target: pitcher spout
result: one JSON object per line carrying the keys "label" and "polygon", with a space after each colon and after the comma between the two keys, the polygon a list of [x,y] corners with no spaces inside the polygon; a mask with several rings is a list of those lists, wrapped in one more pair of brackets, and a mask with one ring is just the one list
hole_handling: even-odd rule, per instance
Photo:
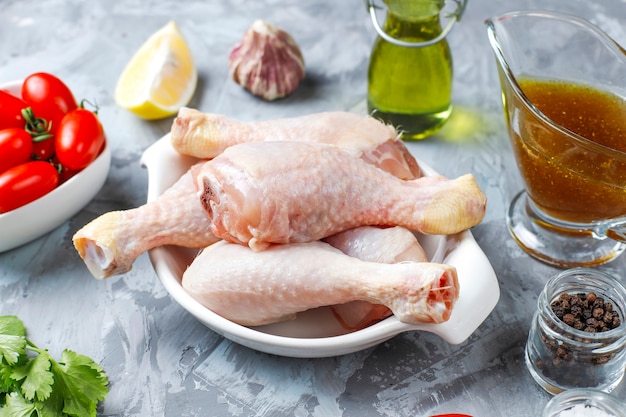
{"label": "pitcher spout", "polygon": [[585,19],[569,14],[544,11],[517,11],[486,19],[486,23],[490,45],[495,55],[498,64],[513,81],[518,76],[537,77],[582,83],[589,82],[591,77],[595,83],[600,82],[604,88],[610,89],[614,88],[624,92],[623,75],[626,71],[626,51],[606,33]]}
{"label": "pitcher spout", "polygon": [[567,267],[596,265],[613,259],[625,250],[624,228],[611,227],[626,218],[626,118],[626,51],[603,31],[585,20],[575,16],[553,12],[519,11],[485,20],[490,44],[495,56],[501,86],[504,115],[515,159],[526,189],[513,200],[507,218],[507,224],[513,237],[532,256],[557,266]]}

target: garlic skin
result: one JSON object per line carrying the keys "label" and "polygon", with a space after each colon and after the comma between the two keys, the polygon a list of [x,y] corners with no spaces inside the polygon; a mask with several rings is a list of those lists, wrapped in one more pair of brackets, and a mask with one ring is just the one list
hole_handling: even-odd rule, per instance
{"label": "garlic skin", "polygon": [[294,92],[305,75],[304,59],[299,47],[293,38],[285,31],[262,20],[256,20],[245,33],[241,41],[232,48],[229,54],[229,66],[231,78],[240,85],[255,95],[269,101],[284,97]]}

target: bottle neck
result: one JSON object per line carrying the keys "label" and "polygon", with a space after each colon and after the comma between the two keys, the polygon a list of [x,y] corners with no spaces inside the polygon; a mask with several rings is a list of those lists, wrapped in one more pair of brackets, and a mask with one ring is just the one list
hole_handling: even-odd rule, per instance
{"label": "bottle neck", "polygon": [[387,16],[383,26],[384,31],[391,36],[401,40],[418,42],[427,41],[435,38],[442,33],[442,27],[440,21],[438,12],[431,14],[423,14],[415,13],[410,15],[396,13],[390,9],[387,13]]}
{"label": "bottle neck", "polygon": [[438,17],[445,4],[445,0],[385,0],[389,13],[395,15],[399,18],[411,21],[411,20]]}

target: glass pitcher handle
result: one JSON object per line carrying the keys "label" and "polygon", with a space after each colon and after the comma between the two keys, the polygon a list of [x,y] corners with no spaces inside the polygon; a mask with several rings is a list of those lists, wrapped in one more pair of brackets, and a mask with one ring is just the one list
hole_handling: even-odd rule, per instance
{"label": "glass pitcher handle", "polygon": [[606,230],[605,235],[607,237],[620,242],[626,243],[626,221],[621,223],[617,223],[612,225]]}
{"label": "glass pitcher handle", "polygon": [[449,33],[456,22],[460,20],[465,10],[467,4],[467,0],[452,0],[456,5],[456,10],[452,13],[446,13],[444,16],[450,20],[443,30],[441,34],[431,40],[420,42],[409,42],[398,39],[391,36],[384,31],[379,22],[376,13],[376,9],[382,9],[382,7],[374,4],[374,0],[366,0],[372,22],[379,36],[390,43],[400,46],[414,48],[419,48],[433,45],[443,40]]}

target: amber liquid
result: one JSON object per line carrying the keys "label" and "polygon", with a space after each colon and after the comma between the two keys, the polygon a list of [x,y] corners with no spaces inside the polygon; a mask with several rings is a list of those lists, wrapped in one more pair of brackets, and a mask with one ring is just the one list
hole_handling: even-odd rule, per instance
{"label": "amber liquid", "polygon": [[547,214],[563,221],[585,224],[626,215],[626,101],[619,96],[582,85],[532,79],[521,79],[519,83],[524,93],[541,112],[561,127],[595,143],[574,139],[569,135],[546,125],[533,113],[526,110],[520,111],[518,132],[511,131],[517,160],[529,194],[534,203]]}

